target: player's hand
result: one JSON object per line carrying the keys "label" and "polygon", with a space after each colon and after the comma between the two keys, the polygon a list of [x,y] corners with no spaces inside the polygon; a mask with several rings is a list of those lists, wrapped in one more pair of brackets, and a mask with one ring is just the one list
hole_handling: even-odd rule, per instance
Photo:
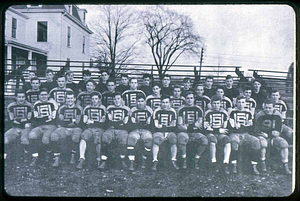
{"label": "player's hand", "polygon": [[195,123],[195,127],[196,127],[200,129],[202,129],[202,124],[200,122],[196,121]]}
{"label": "player's hand", "polygon": [[280,133],[281,132],[276,131],[272,131],[272,136],[275,137],[279,137]]}
{"label": "player's hand", "polygon": [[15,124],[19,124],[21,123],[15,120],[13,121]]}
{"label": "player's hand", "polygon": [[87,124],[93,124],[95,122],[92,120],[88,119],[87,122]]}
{"label": "player's hand", "polygon": [[240,123],[236,123],[235,127],[237,128],[235,129],[239,129],[241,126],[241,124]]}
{"label": "player's hand", "polygon": [[268,134],[263,132],[262,132],[258,135],[263,137],[265,138],[268,138]]}
{"label": "player's hand", "polygon": [[19,121],[23,122],[28,121],[26,120],[28,119],[24,118]]}
{"label": "player's hand", "polygon": [[31,123],[26,123],[25,126],[25,128],[30,128],[31,127]]}
{"label": "player's hand", "polygon": [[51,118],[47,120],[44,122],[49,122],[53,120]]}
{"label": "player's hand", "polygon": [[204,128],[207,129],[210,127],[211,128],[209,123],[208,122],[204,122]]}
{"label": "player's hand", "polygon": [[228,129],[220,128],[219,131],[221,134],[227,134],[228,133]]}
{"label": "player's hand", "polygon": [[208,131],[213,131],[213,127],[212,129],[211,126],[209,126],[205,129]]}
{"label": "player's hand", "polygon": [[157,124],[157,128],[162,128],[164,126],[161,124]]}
{"label": "player's hand", "polygon": [[68,126],[71,127],[75,125],[74,123],[69,123]]}

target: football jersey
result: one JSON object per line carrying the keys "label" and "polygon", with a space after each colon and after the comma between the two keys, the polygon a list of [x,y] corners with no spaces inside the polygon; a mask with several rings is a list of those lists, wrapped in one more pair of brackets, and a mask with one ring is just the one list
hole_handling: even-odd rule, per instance
{"label": "football jersey", "polygon": [[171,108],[167,110],[161,109],[163,108],[159,108],[154,111],[153,118],[154,120],[158,120],[158,123],[163,125],[163,127],[161,128],[156,128],[157,131],[162,132],[167,132],[174,131],[175,127],[170,127],[171,122],[175,120],[176,122],[177,118],[177,115],[175,109]]}
{"label": "football jersey", "polygon": [[198,128],[194,126],[195,122],[200,118],[203,118],[203,113],[202,109],[198,106],[196,105],[192,105],[194,106],[182,106],[180,109],[179,107],[178,116],[181,116],[183,120],[183,124],[187,124],[192,126],[189,126],[188,131],[190,132],[194,130],[199,130]]}
{"label": "football jersey", "polygon": [[73,92],[72,90],[68,88],[64,88],[62,89],[58,87],[57,87],[53,89],[49,92],[49,94],[50,98],[54,99],[58,104],[59,106],[63,105],[66,101],[66,96],[67,92]]}
{"label": "football jersey", "polygon": [[224,92],[224,96],[228,97],[232,102],[234,97],[235,99],[239,94],[239,90],[235,87],[230,88],[232,89],[228,89],[225,85],[223,88]]}
{"label": "football jersey", "polygon": [[102,93],[107,90],[108,90],[106,84],[105,82],[105,84],[101,82],[96,86],[96,90]]}
{"label": "football jersey", "polygon": [[49,93],[53,88],[57,87],[57,82],[55,81],[51,81],[53,82],[45,82],[41,83],[40,89],[45,88],[48,90]]}
{"label": "football jersey", "polygon": [[113,97],[114,93],[108,91],[104,91],[106,92],[103,92],[102,97],[102,104],[106,107],[110,106],[108,105],[112,105],[114,104],[113,101]]}
{"label": "football jersey", "polygon": [[127,86],[121,84],[117,86],[115,90],[118,92],[122,93],[128,90],[130,90],[130,88],[127,84]]}
{"label": "football jersey", "polygon": [[73,83],[68,83],[66,84],[66,88],[68,88],[72,89],[75,94],[79,93],[78,92],[78,85],[76,83],[72,82]]}
{"label": "football jersey", "polygon": [[222,100],[221,101],[221,106],[220,104],[221,108],[222,108],[227,111],[228,111],[228,108],[232,108],[232,104],[231,100],[227,97],[224,96]]}
{"label": "football jersey", "polygon": [[147,96],[151,95],[153,93],[152,88],[151,86],[142,86],[138,88],[143,91],[146,95]]}
{"label": "football jersey", "polygon": [[216,92],[215,88],[212,87],[211,89],[208,89],[204,87],[204,91],[203,95],[205,95],[209,97],[210,98],[215,95],[215,90]]}
{"label": "football jersey", "polygon": [[135,119],[136,123],[132,123],[131,129],[148,129],[149,127],[149,125],[147,123],[147,119],[152,117],[153,111],[149,106],[147,106],[143,109],[138,109],[137,107],[133,107],[130,111],[130,117]]}
{"label": "football jersey", "polygon": [[171,107],[175,109],[176,110],[180,108],[181,106],[185,104],[185,98],[182,96],[178,98],[176,98],[173,96],[171,96],[170,99],[171,103]]}
{"label": "football jersey", "polygon": [[261,89],[259,93],[255,93],[253,90],[251,97],[256,101],[256,108],[258,109],[262,109],[262,105],[265,100],[266,100],[267,96],[267,94],[263,91]]}
{"label": "football jersey", "polygon": [[89,105],[84,108],[83,114],[86,116],[87,116],[88,120],[92,120],[95,123],[86,125],[86,127],[99,127],[103,128],[105,124],[105,122],[100,122],[103,117],[106,116],[106,109],[104,105],[100,104],[96,106]]}
{"label": "football jersey", "polygon": [[170,87],[163,87],[162,85],[161,89],[161,93],[162,95],[171,96],[173,93],[173,87],[169,86]]}
{"label": "football jersey", "polygon": [[137,96],[141,94],[142,95],[146,98],[146,96],[144,92],[140,90],[128,90],[124,92],[123,92],[122,96],[125,102],[125,105],[130,108],[136,107],[137,105]]}
{"label": "football jersey", "polygon": [[127,117],[129,117],[130,108],[126,106],[124,106],[118,107],[114,105],[111,105],[107,107],[107,114],[110,114],[112,117],[112,119],[108,119],[108,125],[111,127],[115,128],[119,128],[123,127],[124,123],[123,120]]}
{"label": "football jersey", "polygon": [[31,89],[27,91],[26,92],[25,97],[26,95],[26,99],[29,103],[33,104],[39,100],[39,90],[35,91]]}
{"label": "football jersey", "polygon": [[287,111],[287,107],[286,103],[282,100],[280,100],[276,103],[275,104],[274,108],[281,114],[283,118],[285,118],[285,114],[282,113]]}
{"label": "football jersey", "polygon": [[152,95],[149,95],[146,99],[146,104],[153,110],[154,110],[160,107],[161,105],[161,97],[156,97]]}
{"label": "football jersey", "polygon": [[185,95],[188,91],[192,91],[193,93],[193,89],[192,88],[188,89],[186,89],[182,88],[181,91],[182,91],[181,95],[185,97]]}
{"label": "football jersey", "polygon": [[[34,119],[33,124],[36,126],[42,125],[53,124],[55,123],[53,119],[51,119],[51,116],[54,114],[52,113],[58,109],[58,107],[57,103],[53,100],[49,100],[45,102],[41,102],[39,99],[34,105],[34,112],[37,113],[37,116],[34,116]],[[46,122],[47,121],[49,122]]]}
{"label": "football jersey", "polygon": [[208,109],[207,106],[210,102],[211,101],[209,97],[204,95],[205,96],[197,96],[196,94],[195,101],[195,105],[197,105],[201,107],[201,108],[204,112]]}
{"label": "football jersey", "polygon": [[[25,124],[30,122],[30,119],[27,119],[28,114],[33,111],[33,105],[26,101],[22,104],[17,104],[17,102],[10,103],[7,108],[7,110],[9,113],[13,113],[13,115],[16,121],[20,123],[21,124],[17,124],[13,123],[13,119],[12,122],[14,127],[23,128],[24,128]],[[21,123],[21,119],[26,119],[26,121],[22,122]]]}
{"label": "football jersey", "polygon": [[[76,125],[76,123],[72,126],[67,125],[71,123],[72,123],[77,116],[80,115],[82,116],[82,109],[81,107],[76,105],[73,107],[71,107],[71,108],[66,105],[62,105],[59,109],[57,114],[58,124],[62,126],[63,127],[78,127],[78,125]],[[63,115],[63,119],[61,120],[59,119],[59,115]]]}
{"label": "football jersey", "polygon": [[96,93],[100,95],[101,98],[101,93],[97,91],[88,92],[86,91],[82,91],[84,92],[80,92],[77,97],[77,100],[80,101],[80,106],[83,108],[87,107],[86,106],[91,104],[91,99],[92,99],[91,95],[92,93]]}
{"label": "football jersey", "polygon": [[246,109],[242,111],[237,109],[238,108],[233,108],[230,114],[230,119],[232,119],[236,125],[236,123],[238,123],[242,126],[239,129],[233,128],[232,129],[233,132],[241,133],[251,131],[252,126],[248,126],[246,127],[244,126],[248,123],[246,122],[252,121],[254,117],[250,110]]}
{"label": "football jersey", "polygon": [[248,98],[250,99],[246,99],[245,108],[246,109],[252,110],[250,109],[254,108],[255,109],[257,105],[255,100],[252,98]]}
{"label": "football jersey", "polygon": [[265,111],[260,111],[255,118],[256,118],[255,124],[254,127],[256,131],[257,134],[261,133],[259,132],[264,132],[268,134],[272,134],[270,133],[275,130],[279,132],[281,132],[282,128],[282,117],[280,113],[276,110],[275,109],[271,115],[266,114]]}
{"label": "football jersey", "polygon": [[219,111],[210,110],[212,109],[207,110],[204,116],[204,121],[209,123],[211,127],[212,128],[214,133],[218,133],[220,128],[226,128],[226,123],[229,119],[229,115],[228,115],[227,111],[221,108],[220,109]]}

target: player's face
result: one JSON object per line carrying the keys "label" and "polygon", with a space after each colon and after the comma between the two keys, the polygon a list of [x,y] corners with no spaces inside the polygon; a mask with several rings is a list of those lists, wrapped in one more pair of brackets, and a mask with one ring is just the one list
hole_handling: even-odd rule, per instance
{"label": "player's face", "polygon": [[246,98],[250,98],[252,93],[252,91],[250,90],[246,90],[244,91],[244,95]]}
{"label": "player's face", "polygon": [[214,110],[219,110],[220,109],[220,105],[221,103],[219,99],[218,101],[214,101],[212,102],[212,106]]}
{"label": "player's face", "polygon": [[99,96],[95,95],[93,97],[92,95],[91,102],[92,102],[92,106],[97,106],[99,104],[100,100]]}
{"label": "player's face", "polygon": [[40,84],[39,80],[34,80],[31,82],[31,86],[33,90],[38,90],[40,85]]}
{"label": "player's face", "polygon": [[170,77],[164,77],[162,81],[163,86],[165,87],[169,87],[170,81],[171,83]]}
{"label": "player's face", "polygon": [[213,79],[207,79],[205,82],[205,86],[209,89],[212,87],[213,83]]}
{"label": "player's face", "polygon": [[57,81],[58,87],[63,88],[65,87],[66,83],[66,78],[65,77],[61,77],[57,79]]}
{"label": "player's face", "polygon": [[73,94],[71,95],[67,95],[66,98],[66,102],[68,106],[72,106],[75,102],[75,98]]}
{"label": "player's face", "polygon": [[23,93],[18,93],[16,99],[16,100],[18,104],[23,104],[25,101],[25,94]]}
{"label": "player's face", "polygon": [[243,97],[242,99],[237,100],[236,104],[238,109],[240,110],[244,109],[246,101]]}
{"label": "player's face", "polygon": [[190,83],[191,85],[190,80],[188,80],[188,81],[183,83],[183,85],[185,89],[189,89],[190,87]]}
{"label": "player's face", "polygon": [[232,88],[233,84],[233,79],[227,79],[225,82],[227,88],[230,88],[228,89]]}
{"label": "player's face", "polygon": [[141,98],[137,100],[137,108],[140,109],[144,109],[146,105],[146,103],[145,99]]}
{"label": "player's face", "polygon": [[33,72],[29,72],[29,76],[28,74],[29,79],[33,79],[31,78],[35,77],[35,73]]}
{"label": "player's face", "polygon": [[150,86],[151,79],[148,77],[147,77],[143,79],[143,82],[145,86]]}
{"label": "player's face", "polygon": [[87,92],[90,92],[94,90],[95,89],[95,85],[91,82],[87,82],[86,86]]}
{"label": "player's face", "polygon": [[108,91],[112,92],[116,92],[115,91],[116,86],[114,82],[108,82],[107,85]]}
{"label": "player's face", "polygon": [[106,82],[109,78],[109,77],[108,73],[104,72],[101,74],[101,78],[103,82]]}
{"label": "player's face", "polygon": [[48,82],[52,82],[53,79],[53,75],[54,76],[52,72],[48,72],[47,74],[46,72],[46,78]]}
{"label": "player's face", "polygon": [[92,77],[90,76],[85,74],[84,73],[83,78],[85,82],[87,81]]}
{"label": "player's face", "polygon": [[121,84],[125,86],[128,86],[128,81],[129,83],[128,77],[122,77],[121,80]]}
{"label": "player's face", "polygon": [[132,90],[136,90],[138,86],[138,84],[137,79],[132,79],[129,84],[131,89]]}
{"label": "player's face", "polygon": [[196,89],[196,91],[197,95],[202,96],[204,92],[204,87],[202,86],[198,86]]}
{"label": "player's face", "polygon": [[162,109],[169,109],[170,107],[170,100],[167,98],[162,100],[162,106],[161,104]]}
{"label": "player's face", "polygon": [[265,104],[264,106],[264,110],[266,114],[271,115],[272,114],[274,109],[273,104]]}
{"label": "player's face", "polygon": [[181,89],[179,88],[174,88],[173,93],[174,97],[179,98],[181,95]]}
{"label": "player's face", "polygon": [[217,89],[216,94],[217,95],[223,97],[224,95],[224,90],[220,89]]}
{"label": "player's face", "polygon": [[42,91],[39,96],[39,100],[43,102],[46,102],[48,99],[48,93],[46,91]]}
{"label": "player's face", "polygon": [[121,106],[122,104],[122,99],[121,95],[118,95],[114,97],[114,102],[115,106]]}
{"label": "player's face", "polygon": [[67,81],[70,83],[73,81],[74,75],[73,73],[69,73],[71,74],[67,74],[67,75],[66,78],[67,76]]}
{"label": "player's face", "polygon": [[185,100],[187,105],[190,106],[194,105],[194,95],[192,94],[188,94],[190,95],[186,96],[186,100]]}
{"label": "player's face", "polygon": [[261,87],[261,84],[258,82],[254,82],[253,86],[256,91],[259,91]]}
{"label": "player's face", "polygon": [[273,91],[272,95],[272,99],[275,101],[278,101],[280,97],[280,96],[279,92],[275,92],[275,94]]}
{"label": "player's face", "polygon": [[159,95],[160,94],[161,88],[157,86],[154,86],[152,89],[154,95]]}

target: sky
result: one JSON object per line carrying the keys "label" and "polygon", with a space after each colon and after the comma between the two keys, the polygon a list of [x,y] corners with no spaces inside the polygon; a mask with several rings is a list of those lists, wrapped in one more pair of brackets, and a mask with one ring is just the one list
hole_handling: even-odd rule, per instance
{"label": "sky", "polygon": [[[295,14],[293,8],[287,5],[166,5],[169,9],[188,16],[193,20],[196,32],[204,38],[204,46],[203,65],[226,65],[241,66],[246,76],[251,73],[246,70],[253,69],[287,71],[289,66],[295,59]],[[77,5],[81,8],[85,8],[88,12],[87,17],[88,24],[94,20],[97,20],[97,10],[94,5]],[[199,58],[189,58],[181,57],[176,64],[184,64],[199,65]],[[140,59],[146,63],[154,63],[150,51],[145,47]],[[143,10],[146,6],[139,5],[137,6],[132,6],[132,9]]]}

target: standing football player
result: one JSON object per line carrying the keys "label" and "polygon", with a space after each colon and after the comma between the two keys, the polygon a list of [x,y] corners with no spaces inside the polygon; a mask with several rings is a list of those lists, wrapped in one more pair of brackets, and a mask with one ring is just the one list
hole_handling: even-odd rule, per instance
{"label": "standing football player", "polygon": [[233,77],[231,75],[227,75],[225,79],[225,85],[223,87],[224,91],[224,95],[229,98],[232,102],[233,103],[235,103],[236,98],[239,94],[239,90],[234,86],[233,85]]}
{"label": "standing football player", "polygon": [[261,110],[262,110],[262,105],[265,100],[266,100],[267,96],[266,92],[263,90],[262,89],[262,80],[256,79],[254,81],[253,79],[252,85],[253,89],[251,97],[255,100],[257,104],[256,109],[258,110],[257,112]]}
{"label": "standing football player", "polygon": [[57,102],[59,106],[65,104],[66,100],[66,94],[69,92],[73,92],[72,89],[66,88],[66,78],[63,74],[59,74],[61,75],[58,75],[57,82],[58,87],[54,88],[49,92],[50,100],[52,99]]}
{"label": "standing football player", "polygon": [[247,85],[246,84],[243,88],[243,94],[246,98],[246,102],[245,109],[249,109],[252,113],[253,114],[255,115],[256,114],[255,111],[257,105],[255,100],[252,98],[251,97],[252,91],[251,86]]}
{"label": "standing football player", "polygon": [[185,77],[183,80],[183,83],[182,94],[185,98],[185,94],[189,91],[193,91],[191,88],[191,79],[189,77]]}
{"label": "standing football player", "polygon": [[136,107],[137,103],[136,97],[140,94],[144,95],[146,97],[145,93],[143,91],[139,90],[138,89],[138,82],[137,78],[130,78],[129,83],[130,89],[123,92],[122,95],[123,98],[125,102],[125,105],[130,108]]}
{"label": "standing football player", "polygon": [[100,92],[101,93],[102,93],[107,90],[107,82],[110,76],[108,72],[109,71],[104,70],[102,71],[101,72],[101,78],[98,85],[96,86],[96,90]]}
{"label": "standing football player", "polygon": [[83,92],[81,91],[86,91],[86,82],[91,79],[92,79],[91,76],[91,72],[88,70],[83,70],[82,75],[83,73],[83,80],[80,80],[80,81],[77,86],[78,88],[78,93]]}
{"label": "standing football player", "polygon": [[110,78],[107,82],[107,91],[103,92],[102,97],[102,104],[106,107],[110,106],[108,105],[113,105],[113,98],[114,94],[116,91],[116,84],[115,80],[111,79]]}
{"label": "standing football player", "polygon": [[208,76],[205,78],[204,89],[204,93],[202,93],[210,98],[215,95],[215,88],[213,86],[213,78],[212,76]]}
{"label": "standing football player", "polygon": [[30,82],[31,84],[31,89],[27,90],[26,93],[26,99],[29,103],[33,104],[37,101],[39,100],[40,84],[40,79],[36,77],[35,77],[33,78],[32,78]]}
{"label": "standing football player", "polygon": [[152,88],[151,84],[152,80],[152,76],[150,74],[146,73],[143,76],[143,85],[138,88],[143,91],[146,95],[147,96],[151,95],[152,93]]}
{"label": "standing football player", "polygon": [[74,72],[70,70],[66,71],[66,77],[67,79],[66,88],[68,88],[72,89],[76,96],[78,93],[78,86],[74,81],[73,83],[74,76]]}
{"label": "standing football player", "polygon": [[164,74],[161,83],[162,81],[161,92],[162,95],[171,96],[173,92],[173,89],[170,83],[171,83],[171,76],[167,74]]}
{"label": "standing football player", "polygon": [[130,89],[129,84],[129,79],[127,74],[121,74],[121,80],[120,84],[116,87],[116,91],[117,91],[121,93],[123,93],[125,91]]}
{"label": "standing football player", "polygon": [[173,94],[174,95],[170,96],[171,106],[173,108],[177,111],[181,106],[185,104],[185,99],[182,95],[181,97],[182,91],[182,90],[180,86],[179,85],[175,85],[173,89]]}
{"label": "standing football player", "polygon": [[46,82],[43,82],[40,87],[41,88],[46,88],[48,91],[49,93],[53,88],[57,87],[57,83],[54,79],[54,74],[53,70],[48,68],[48,70],[47,68],[45,74],[46,78]]}

